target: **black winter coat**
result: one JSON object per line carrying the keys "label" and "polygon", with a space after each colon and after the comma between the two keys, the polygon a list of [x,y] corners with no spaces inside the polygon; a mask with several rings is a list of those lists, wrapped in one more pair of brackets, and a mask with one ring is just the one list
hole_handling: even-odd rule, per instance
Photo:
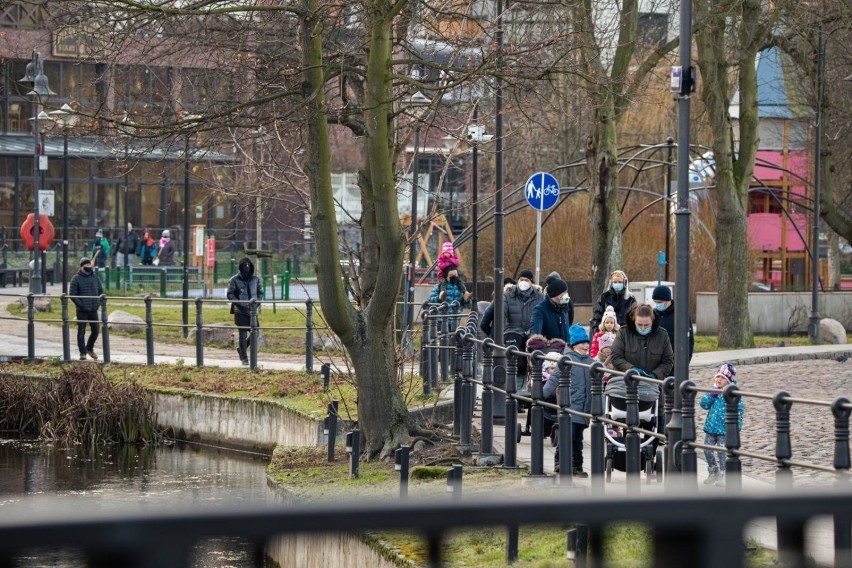
{"label": "black winter coat", "polygon": [[263,290],[259,279],[254,273],[255,267],[248,257],[245,257],[239,261],[239,265],[248,262],[251,266],[250,275],[248,279],[244,279],[242,275],[238,274],[232,277],[229,281],[227,296],[228,300],[234,302],[233,309],[235,315],[239,315],[250,316],[250,306],[247,302],[252,299],[260,301],[263,299]]}
{"label": "black winter coat", "polygon": [[[77,309],[90,312],[97,311],[100,305],[99,295],[103,294],[103,289],[97,275],[93,272],[87,275],[81,270],[71,279],[69,290],[69,294]],[[75,296],[88,296],[84,298],[79,298]]]}
{"label": "black winter coat", "polygon": [[[674,352],[676,348],[675,333],[675,305],[673,301],[667,309],[661,312],[657,312],[657,320],[661,328],[665,329],[668,335]],[[692,359],[694,348],[693,322],[690,316],[687,316],[689,321],[688,336],[689,344],[688,348],[689,362]]]}
{"label": "black winter coat", "polygon": [[613,306],[618,324],[623,327],[627,320],[627,316],[631,308],[635,305],[637,301],[635,296],[625,297],[624,292],[617,293],[610,287],[601,294],[594,310],[592,320],[590,325],[592,333],[597,332],[607,306]]}

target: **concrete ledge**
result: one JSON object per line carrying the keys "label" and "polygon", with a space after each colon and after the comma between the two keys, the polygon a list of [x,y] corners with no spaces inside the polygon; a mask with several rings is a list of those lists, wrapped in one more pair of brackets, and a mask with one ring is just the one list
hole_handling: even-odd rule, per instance
{"label": "concrete ledge", "polygon": [[842,356],[852,356],[852,345],[817,345],[813,346],[800,346],[748,349],[721,351],[694,354],[689,369],[701,368],[709,366],[717,366],[727,362],[737,365],[745,365],[808,360],[827,359],[835,359]]}

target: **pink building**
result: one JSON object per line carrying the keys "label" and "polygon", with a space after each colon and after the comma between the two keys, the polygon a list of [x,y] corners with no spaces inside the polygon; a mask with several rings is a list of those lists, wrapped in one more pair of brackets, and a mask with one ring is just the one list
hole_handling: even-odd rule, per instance
{"label": "pink building", "polygon": [[[811,208],[812,143],[809,134],[813,113],[800,92],[801,81],[789,59],[777,47],[760,52],[757,59],[759,131],[760,141],[753,181],[748,200],[747,222],[750,244],[755,256],[754,279],[777,289],[801,289],[810,287],[812,219]],[[731,106],[731,114],[737,129],[739,112],[739,97],[737,92]]]}

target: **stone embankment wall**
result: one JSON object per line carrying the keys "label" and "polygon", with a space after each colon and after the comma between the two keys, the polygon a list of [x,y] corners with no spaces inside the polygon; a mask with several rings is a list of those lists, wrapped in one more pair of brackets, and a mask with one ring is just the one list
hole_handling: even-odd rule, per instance
{"label": "stone embankment wall", "polygon": [[[275,446],[314,446],[327,443],[321,420],[313,419],[270,401],[227,397],[200,393],[167,393],[153,391],[151,395],[158,425],[163,428],[172,429],[178,438],[240,449],[271,453]],[[297,566],[301,568],[323,568],[329,566],[392,568],[406,563],[386,558],[374,547],[367,544],[357,535],[349,533],[331,533],[327,534],[301,534],[283,535],[270,539],[265,546],[265,555],[280,566]],[[452,404],[444,404],[412,412],[416,420],[447,420],[452,418]]]}
{"label": "stone embankment wall", "polygon": [[324,442],[322,422],[297,413],[272,401],[228,397],[206,394],[153,392],[152,395],[158,426],[174,430],[176,438],[215,444],[223,446],[271,454],[276,446],[315,446]]}

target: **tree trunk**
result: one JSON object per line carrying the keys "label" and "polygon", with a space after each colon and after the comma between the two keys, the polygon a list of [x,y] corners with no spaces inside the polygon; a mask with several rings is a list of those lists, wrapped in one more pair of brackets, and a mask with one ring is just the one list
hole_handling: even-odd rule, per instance
{"label": "tree trunk", "polygon": [[366,453],[371,457],[385,449],[387,453],[407,437],[410,422],[397,381],[394,337],[392,319],[402,277],[403,235],[398,215],[393,172],[392,148],[389,144],[393,97],[389,62],[391,57],[390,6],[378,1],[369,8],[369,40],[364,111],[366,134],[364,138],[364,167],[359,176],[362,205],[362,246],[367,253],[362,256],[362,286],[361,303],[357,309],[349,303],[341,278],[337,224],[331,186],[331,156],[325,96],[326,82],[323,68],[322,43],[319,31],[323,16],[315,0],[304,0],[304,14],[312,14],[302,22],[303,95],[308,107],[308,125],[306,171],[311,191],[311,216],[316,246],[318,288],[324,317],[333,331],[339,336],[351,358],[358,391],[358,423],[367,440]]}

